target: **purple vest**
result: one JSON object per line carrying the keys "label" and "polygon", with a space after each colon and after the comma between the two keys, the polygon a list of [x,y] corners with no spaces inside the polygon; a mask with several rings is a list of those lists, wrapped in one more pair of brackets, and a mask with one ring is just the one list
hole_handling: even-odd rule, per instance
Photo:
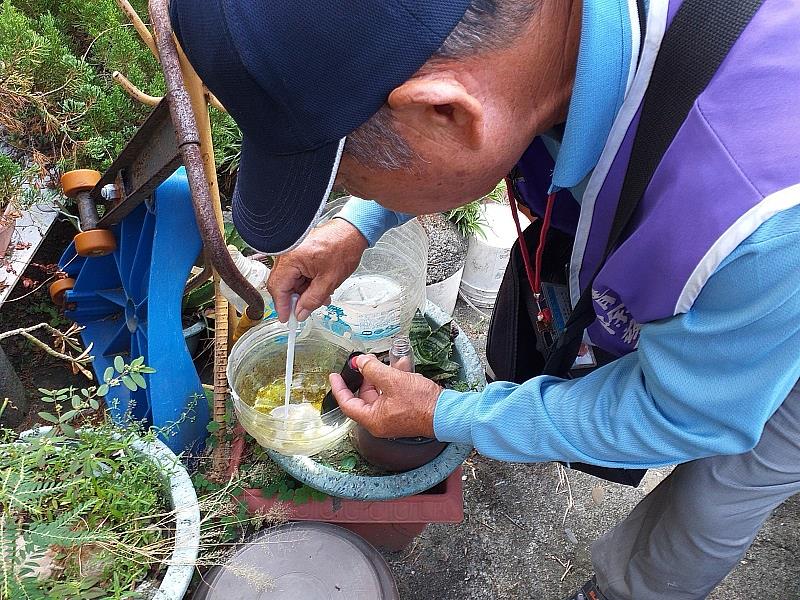
{"label": "purple vest", "polygon": [[[591,342],[619,356],[637,349],[640,325],[687,312],[716,268],[746,238],[773,214],[800,204],[800,3],[793,0],[767,0],[755,15],[693,107],[659,164],[621,243],[609,257],[594,282],[592,292],[597,319],[587,331]],[[574,200],[563,190],[557,199],[553,225],[576,234],[570,270],[570,294],[574,305],[602,258],[631,151],[643,97],[666,26],[679,6],[681,1],[650,0],[644,49],[637,71],[597,165],[589,179],[576,220]],[[540,140],[534,141],[517,164],[524,181],[519,186],[523,201],[541,215],[553,162]]]}

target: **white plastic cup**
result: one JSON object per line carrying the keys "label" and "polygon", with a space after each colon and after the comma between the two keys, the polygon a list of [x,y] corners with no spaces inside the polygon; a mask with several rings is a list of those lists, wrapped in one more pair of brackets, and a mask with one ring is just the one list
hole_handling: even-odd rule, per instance
{"label": "white plastic cup", "polygon": [[426,286],[426,295],[427,299],[437,305],[450,316],[453,314],[457,300],[460,286],[464,269],[463,265],[460,269],[442,281]]}

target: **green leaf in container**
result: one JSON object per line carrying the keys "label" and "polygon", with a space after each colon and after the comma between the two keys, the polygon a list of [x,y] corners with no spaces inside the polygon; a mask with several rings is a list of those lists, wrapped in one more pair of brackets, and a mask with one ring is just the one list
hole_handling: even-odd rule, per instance
{"label": "green leaf in container", "polygon": [[440,325],[433,325],[418,311],[413,320],[410,336],[415,358],[417,372],[432,380],[440,382],[446,382],[456,378],[459,370],[459,365],[451,360],[453,351],[452,326],[450,321]]}
{"label": "green leaf in container", "polygon": [[51,414],[46,412],[39,412],[38,415],[40,418],[47,422],[55,424],[58,424],[59,421],[58,418]]}
{"label": "green leaf in container", "polygon": [[130,376],[139,388],[146,389],[146,381],[140,373],[133,371],[135,372],[131,372]]}
{"label": "green leaf in container", "polygon": [[114,366],[115,370],[119,373],[122,373],[124,369],[125,365],[123,358],[119,355],[118,355],[114,357]]}
{"label": "green leaf in container", "polygon": [[97,395],[99,396],[103,396],[103,397],[107,395],[110,389],[108,384],[103,384],[98,387],[97,391]]}
{"label": "green leaf in container", "polygon": [[356,466],[357,462],[357,458],[353,455],[349,455],[344,457],[340,463],[339,470],[347,472],[352,470]]}
{"label": "green leaf in container", "polygon": [[183,300],[183,309],[190,311],[201,309],[211,305],[214,300],[214,288],[213,281],[209,280],[188,293]]}
{"label": "green leaf in container", "polygon": [[431,328],[427,320],[422,313],[418,310],[412,320],[410,335],[411,340],[418,339],[418,340],[426,338],[431,334]]}
{"label": "green leaf in container", "polygon": [[137,386],[133,379],[130,376],[126,375],[122,377],[122,382],[125,386],[127,388],[131,391],[135,391],[137,390]]}
{"label": "green leaf in container", "polygon": [[225,245],[234,245],[237,249],[241,251],[249,248],[248,244],[242,238],[231,222],[224,222],[224,229]]}
{"label": "green leaf in container", "polygon": [[295,505],[300,505],[308,503],[311,499],[310,487],[304,486],[294,491],[292,499]]}
{"label": "green leaf in container", "polygon": [[77,415],[79,411],[73,409],[68,411],[64,413],[60,416],[59,421],[61,423],[67,423]]}
{"label": "green leaf in container", "polygon": [[272,498],[278,493],[279,485],[277,482],[275,482],[261,488],[261,493],[264,498]]}

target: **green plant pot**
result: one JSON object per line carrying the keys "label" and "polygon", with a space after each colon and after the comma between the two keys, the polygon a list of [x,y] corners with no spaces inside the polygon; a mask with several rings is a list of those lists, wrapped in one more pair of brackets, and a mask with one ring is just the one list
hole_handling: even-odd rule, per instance
{"label": "green plant pot", "polygon": [[[147,441],[136,439],[131,443],[131,448],[153,464],[163,476],[169,494],[170,507],[174,511],[175,525],[175,547],[167,563],[168,567],[158,587],[152,596],[152,600],[181,600],[187,591],[194,573],[200,545],[200,513],[197,495],[188,472],[174,453],[161,440]],[[20,434],[21,441],[48,432],[51,427],[43,427],[33,430],[28,430]]]}

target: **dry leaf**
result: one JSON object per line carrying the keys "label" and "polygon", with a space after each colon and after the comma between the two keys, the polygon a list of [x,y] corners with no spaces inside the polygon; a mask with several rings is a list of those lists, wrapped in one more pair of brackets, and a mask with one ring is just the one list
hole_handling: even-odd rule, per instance
{"label": "dry leaf", "polygon": [[592,502],[595,506],[600,506],[604,499],[605,493],[605,489],[601,486],[598,485],[593,487],[591,492],[591,496]]}

